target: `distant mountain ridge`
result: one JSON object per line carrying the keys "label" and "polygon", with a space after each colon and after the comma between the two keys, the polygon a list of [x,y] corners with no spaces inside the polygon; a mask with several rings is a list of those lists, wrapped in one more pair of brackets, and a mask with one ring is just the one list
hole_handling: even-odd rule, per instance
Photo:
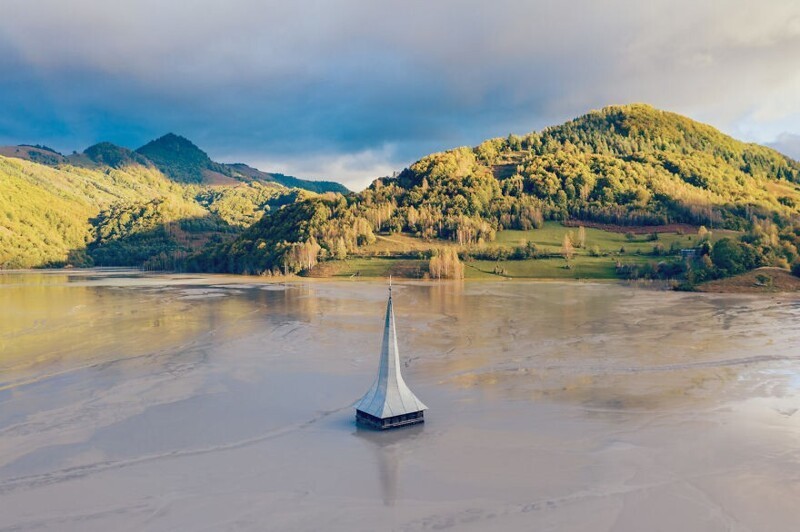
{"label": "distant mountain ridge", "polygon": [[347,188],[340,184],[332,181],[313,181],[300,179],[279,173],[267,173],[251,167],[243,163],[233,163],[224,165],[241,175],[257,180],[268,182],[275,182],[290,188],[299,188],[319,193],[332,192],[346,194],[350,192]]}
{"label": "distant mountain ridge", "polygon": [[345,186],[332,181],[320,181],[303,179],[278,173],[265,172],[241,163],[230,164],[214,162],[203,150],[186,138],[171,132],[134,150],[119,146],[109,142],[101,142],[89,147],[81,153],[64,155],[46,146],[38,145],[0,146],[0,155],[28,160],[49,166],[70,164],[81,167],[108,167],[118,169],[128,165],[137,165],[155,167],[175,182],[188,184],[219,185],[231,185],[241,182],[259,181],[265,183],[275,183],[291,188],[298,188],[318,193],[333,192],[345,194],[350,192]]}
{"label": "distant mountain ridge", "polygon": [[267,212],[320,192],[336,191],[347,193],[347,189],[336,183],[308,181],[277,174],[268,174],[243,165],[227,165],[212,161],[205,152],[183,137],[169,133],[134,151],[108,142],[102,142],[66,156],[46,146],[30,145],[0,147],[0,269],[68,265],[135,266],[149,268],[178,268],[184,257],[208,244],[232,238]]}

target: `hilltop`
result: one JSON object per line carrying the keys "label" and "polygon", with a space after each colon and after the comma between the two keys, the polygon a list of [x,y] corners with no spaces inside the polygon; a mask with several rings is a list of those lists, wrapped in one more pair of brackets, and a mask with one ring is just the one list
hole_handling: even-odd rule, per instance
{"label": "hilltop", "polygon": [[212,161],[206,152],[184,137],[170,133],[137,148],[136,153],[150,161],[166,175],[178,182],[202,184],[235,184],[239,182],[256,182],[277,184],[290,188],[296,188],[318,193],[333,192],[345,194],[350,192],[347,188],[337,182],[308,180],[282,174],[265,172],[241,163],[226,164]]}
{"label": "hilltop", "polygon": [[208,155],[189,140],[181,136],[169,133],[144,145],[136,150],[137,153],[147,158],[166,175],[176,181],[184,183],[230,184],[235,182],[232,171],[224,165],[211,160]]}

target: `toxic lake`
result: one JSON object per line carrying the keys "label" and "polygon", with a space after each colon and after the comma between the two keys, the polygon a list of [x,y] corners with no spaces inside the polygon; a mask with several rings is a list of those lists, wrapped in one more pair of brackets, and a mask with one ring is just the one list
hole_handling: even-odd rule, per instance
{"label": "toxic lake", "polygon": [[487,530],[797,530],[800,508],[800,297],[678,293],[611,283],[549,282],[403,282],[394,286],[394,309],[405,381],[428,407],[425,424],[381,433],[355,427],[353,405],[372,384],[377,369],[387,292],[385,283],[360,281],[267,283],[248,277],[165,275],[116,270],[6,272],[0,275],[0,530],[108,531],[113,530]]}

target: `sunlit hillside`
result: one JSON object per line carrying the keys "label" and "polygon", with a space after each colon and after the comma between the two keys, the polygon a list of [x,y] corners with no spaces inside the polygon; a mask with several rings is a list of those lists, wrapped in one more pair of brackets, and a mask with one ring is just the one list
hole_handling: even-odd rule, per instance
{"label": "sunlit hillside", "polygon": [[205,152],[183,137],[168,134],[135,151],[106,142],[96,144],[81,152],[65,156],[45,146],[0,146],[0,268],[16,268],[71,265],[130,266],[160,269],[178,269],[187,255],[209,244],[227,241],[260,219],[264,212],[293,202],[305,195],[332,190],[347,193],[346,187],[327,181],[310,181],[280,174],[269,174],[242,164],[228,165],[212,161]]}
{"label": "sunlit hillside", "polygon": [[25,160],[0,156],[0,268],[11,268],[74,265],[117,265],[146,266],[149,259],[160,259],[153,266],[175,265],[175,260],[200,247],[212,238],[225,239],[255,221],[273,204],[277,206],[296,200],[297,192],[275,184],[245,183],[224,187],[189,186],[178,184],[167,178],[156,167],[130,164],[115,168],[107,166],[92,168],[62,164],[52,167]]}
{"label": "sunlit hillside", "polygon": [[[488,140],[474,148],[464,147],[423,157],[393,179],[377,179],[365,192],[347,197],[314,198],[266,216],[232,242],[211,247],[193,259],[192,267],[206,270],[257,273],[289,267],[293,271],[310,270],[318,262],[362,255],[364,247],[372,245],[379,234],[401,234],[431,242],[428,248],[435,249],[441,241],[456,243],[465,255],[492,243],[503,230],[536,231],[546,220],[617,226],[623,234],[626,226],[660,226],[678,224],[742,231],[754,228],[754,221],[790,228],[800,211],[800,164],[769,148],[740,142],[712,128],[682,116],[639,104],[609,107],[537,133]],[[796,260],[796,250],[785,246],[784,261]]]}

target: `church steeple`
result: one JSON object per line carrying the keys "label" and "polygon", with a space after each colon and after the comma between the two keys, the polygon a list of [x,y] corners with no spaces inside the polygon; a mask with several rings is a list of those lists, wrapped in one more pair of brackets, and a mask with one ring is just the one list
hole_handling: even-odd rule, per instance
{"label": "church steeple", "polygon": [[382,429],[423,422],[423,411],[428,409],[410,390],[402,377],[393,308],[391,278],[384,327],[378,376],[370,389],[356,405],[356,416],[358,421],[376,428]]}

